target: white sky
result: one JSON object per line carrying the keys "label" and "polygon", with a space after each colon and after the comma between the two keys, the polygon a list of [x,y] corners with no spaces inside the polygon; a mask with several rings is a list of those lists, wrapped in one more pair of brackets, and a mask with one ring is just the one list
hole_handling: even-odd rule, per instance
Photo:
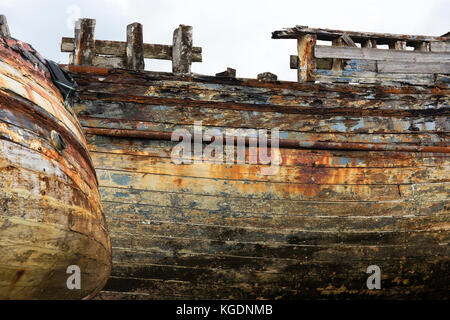
{"label": "white sky", "polygon": [[[193,63],[192,72],[210,75],[223,71],[228,67],[236,68],[238,77],[255,78],[258,73],[269,71],[278,75],[279,79],[296,81],[296,72],[289,69],[289,54],[296,54],[296,40],[272,40],[270,32],[297,25],[348,30],[430,35],[442,35],[450,30],[450,0],[368,0],[311,0],[307,1],[273,0],[224,0],[220,1],[210,0],[171,0],[167,1],[119,0],[0,0],[0,14],[6,14],[12,36],[32,44],[44,57],[62,63],[67,63],[69,54],[60,52],[61,37],[68,36],[73,37],[73,28],[69,28],[70,22],[79,17],[93,18],[97,20],[95,35],[98,40],[126,40],[126,25],[133,22],[141,22],[144,30],[144,42],[151,43],[171,44],[173,31],[180,23],[193,26],[194,46],[203,47],[203,63]],[[163,71],[171,71],[171,61],[146,60],[146,70]]]}

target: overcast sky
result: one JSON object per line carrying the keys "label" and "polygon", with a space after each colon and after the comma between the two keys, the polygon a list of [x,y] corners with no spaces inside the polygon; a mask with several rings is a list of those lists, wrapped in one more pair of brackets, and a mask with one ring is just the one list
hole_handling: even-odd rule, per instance
{"label": "overcast sky", "polygon": [[[271,31],[297,25],[348,30],[430,35],[438,36],[450,31],[450,0],[378,0],[374,1],[352,0],[311,0],[307,1],[273,0],[224,0],[220,1],[208,0],[187,1],[179,0],[161,1],[156,0],[0,0],[0,14],[6,14],[12,36],[31,44],[46,58],[62,63],[68,63],[68,53],[60,53],[60,37],[67,36],[73,37],[73,21],[79,17],[93,18],[97,20],[95,34],[97,40],[126,40],[126,25],[133,22],[140,22],[143,26],[145,43],[171,44],[173,31],[180,23],[193,26],[194,46],[203,47],[203,63],[193,63],[192,72],[210,75],[223,71],[228,67],[236,68],[238,77],[255,78],[258,73],[269,71],[278,75],[279,79],[296,81],[296,72],[289,69],[289,54],[296,54],[296,40],[271,40]],[[171,61],[146,60],[146,70],[171,71]]]}

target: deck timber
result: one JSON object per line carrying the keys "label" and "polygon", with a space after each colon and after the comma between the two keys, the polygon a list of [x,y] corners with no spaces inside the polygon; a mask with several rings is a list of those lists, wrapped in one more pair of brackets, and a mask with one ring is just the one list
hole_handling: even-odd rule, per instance
{"label": "deck timber", "polygon": [[[104,286],[111,269],[111,246],[99,193],[96,175],[79,122],[70,107],[66,107],[60,93],[53,83],[44,61],[30,45],[0,34],[0,299],[79,299],[93,296]],[[81,272],[81,289],[71,291],[67,286],[67,268],[71,265],[77,265]],[[57,132],[66,144],[65,150],[57,150],[52,142],[52,131]]]}
{"label": "deck timber", "polygon": [[[113,273],[98,299],[159,299],[356,298],[446,298],[449,286],[449,146],[449,90],[447,86],[317,84],[228,78],[148,72],[137,72],[84,66],[66,66],[80,86],[80,101],[73,106],[83,127],[98,176],[101,195],[111,233],[113,252]],[[175,142],[170,141],[170,134],[177,128],[191,130],[195,120],[202,121],[204,128],[220,130],[244,128],[269,129],[279,126],[282,163],[277,175],[265,176],[260,174],[261,164],[225,164],[208,161],[198,164],[174,165],[170,157]],[[382,290],[367,290],[366,267],[378,264],[382,273]]]}

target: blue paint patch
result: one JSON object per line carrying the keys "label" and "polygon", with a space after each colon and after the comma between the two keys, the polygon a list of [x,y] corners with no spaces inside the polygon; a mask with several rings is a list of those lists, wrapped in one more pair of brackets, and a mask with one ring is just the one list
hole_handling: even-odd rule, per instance
{"label": "blue paint patch", "polygon": [[349,129],[352,131],[357,130],[364,127],[364,120],[361,118],[357,124]]}
{"label": "blue paint patch", "polygon": [[426,122],[424,123],[425,125],[426,130],[434,131],[436,129],[435,122]]}
{"label": "blue paint patch", "polygon": [[161,111],[166,111],[170,109],[171,107],[163,105],[158,105],[160,106],[156,106],[155,109]]}
{"label": "blue paint patch", "polygon": [[346,165],[351,164],[351,159],[349,158],[345,158],[341,157],[340,160],[340,165]]}
{"label": "blue paint patch", "polygon": [[335,124],[332,127],[333,130],[340,132],[346,132],[346,127],[344,123],[340,122]]}
{"label": "blue paint patch", "polygon": [[360,159],[356,159],[356,164],[359,165],[364,163],[365,161]]}
{"label": "blue paint patch", "polygon": [[287,139],[288,137],[288,132],[284,132],[283,131],[279,132],[279,137],[283,139]]}
{"label": "blue paint patch", "polygon": [[112,181],[117,184],[120,185],[124,186],[128,186],[131,180],[131,178],[129,175],[125,175],[121,174],[113,173],[111,176]]}

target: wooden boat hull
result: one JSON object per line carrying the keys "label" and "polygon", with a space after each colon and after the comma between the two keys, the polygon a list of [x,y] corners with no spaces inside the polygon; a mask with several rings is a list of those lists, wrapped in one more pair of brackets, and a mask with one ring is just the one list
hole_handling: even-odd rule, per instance
{"label": "wooden boat hull", "polygon": [[[87,135],[88,145],[96,168],[113,246],[113,263],[112,276],[98,297],[105,299],[203,299],[317,298],[322,299],[359,298],[447,298],[449,285],[449,181],[448,114],[449,90],[445,87],[300,84],[197,76],[180,76],[151,72],[139,73],[95,68],[68,66],[80,87],[81,100],[74,108]],[[276,175],[261,175],[263,165],[215,163],[211,161],[179,165],[172,162],[171,153],[177,142],[170,141],[171,132],[181,128],[192,132],[193,121],[202,121],[205,127],[220,130],[244,128],[269,129],[279,126],[284,147],[280,148],[282,161]],[[381,268],[381,290],[368,290],[366,268],[375,264]]]}
{"label": "wooden boat hull", "polygon": [[[61,95],[53,83],[43,60],[29,45],[11,38],[0,36],[0,43],[0,258],[0,299],[79,299],[93,296],[105,285],[111,266],[111,247],[97,185],[96,176],[78,120],[69,107],[65,106]],[[67,281],[73,272],[67,269],[72,265],[78,266],[81,272],[81,285],[80,289],[68,288]],[[51,136],[57,134],[66,144],[66,148],[60,151]]]}

